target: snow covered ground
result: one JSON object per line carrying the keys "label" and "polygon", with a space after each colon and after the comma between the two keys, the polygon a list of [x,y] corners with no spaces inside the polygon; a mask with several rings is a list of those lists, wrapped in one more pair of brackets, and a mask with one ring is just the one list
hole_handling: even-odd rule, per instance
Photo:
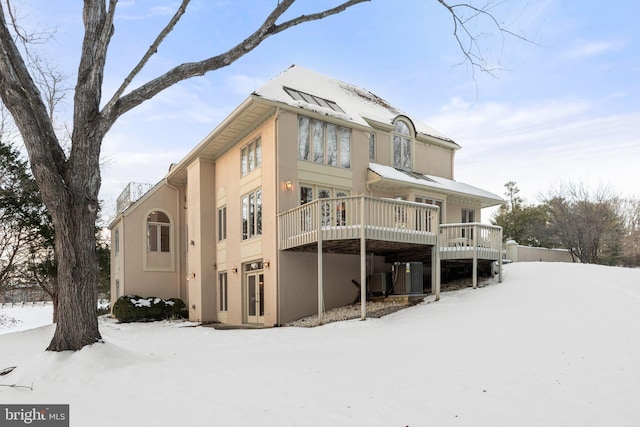
{"label": "snow covered ground", "polygon": [[[504,283],[444,293],[440,302],[415,306],[379,319],[333,323],[317,328],[278,328],[263,330],[219,330],[191,326],[188,322],[121,324],[102,318],[101,331],[106,342],[77,352],[53,353],[43,352],[53,334],[53,325],[0,335],[0,367],[18,366],[12,373],[0,378],[0,384],[25,385],[34,389],[0,387],[0,403],[69,403],[71,426],[213,426],[612,426],[640,426],[640,270],[574,264],[518,263],[505,266]],[[20,318],[20,310],[0,312]]]}

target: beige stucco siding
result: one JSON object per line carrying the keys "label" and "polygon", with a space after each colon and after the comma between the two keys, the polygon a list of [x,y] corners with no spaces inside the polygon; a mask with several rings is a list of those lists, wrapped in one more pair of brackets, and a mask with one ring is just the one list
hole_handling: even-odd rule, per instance
{"label": "beige stucco siding", "polygon": [[453,162],[455,151],[450,149],[445,148],[429,143],[420,141],[416,141],[415,146],[414,169],[417,172],[429,175],[439,176],[449,179],[453,179]]}
{"label": "beige stucco siding", "polygon": [[[209,190],[215,199],[215,207],[212,208],[209,223],[214,227],[217,223],[217,210],[226,206],[227,216],[227,239],[218,242],[216,232],[211,240],[215,242],[215,291],[217,296],[219,290],[217,285],[218,273],[227,272],[227,294],[228,310],[222,313],[218,312],[218,304],[213,305],[218,321],[233,324],[240,324],[246,322],[246,276],[243,268],[248,264],[267,261],[270,266],[263,269],[264,281],[264,325],[274,326],[277,321],[277,281],[276,277],[277,247],[276,224],[277,215],[276,194],[280,187],[276,180],[276,169],[271,167],[275,162],[275,116],[261,124],[216,161],[214,185]],[[259,189],[262,191],[262,234],[242,241],[242,197]],[[262,166],[241,177],[241,148],[258,137],[262,140]]]}
{"label": "beige stucco siding", "polygon": [[[283,324],[317,312],[318,303],[317,282],[317,254],[282,251],[280,257],[281,279],[281,304],[280,320]],[[323,273],[324,285],[323,290],[325,310],[352,303],[358,294],[358,290],[350,280],[360,281],[360,257],[355,255],[323,254]]]}
{"label": "beige stucco siding", "polygon": [[[180,252],[179,234],[180,220],[177,205],[177,191],[165,184],[159,184],[140,200],[126,211],[115,224],[112,230],[119,229],[120,245],[120,253],[112,255],[113,266],[111,283],[112,293],[112,303],[117,298],[115,290],[115,280],[119,281],[119,295],[130,294],[137,294],[144,297],[153,296],[164,298],[180,297],[180,291],[178,275],[180,270],[179,264]],[[170,253],[165,255],[162,265],[155,261],[153,255],[159,254],[151,254],[147,251],[146,218],[153,210],[159,210],[166,213],[171,221],[170,236]]]}
{"label": "beige stucco siding", "polygon": [[213,188],[215,188],[214,171],[214,162],[199,158],[187,167],[188,182],[187,187],[187,223],[189,235],[187,245],[187,268],[189,304],[189,318],[194,321],[216,321],[216,277],[214,267],[216,262],[215,253],[215,200]]}

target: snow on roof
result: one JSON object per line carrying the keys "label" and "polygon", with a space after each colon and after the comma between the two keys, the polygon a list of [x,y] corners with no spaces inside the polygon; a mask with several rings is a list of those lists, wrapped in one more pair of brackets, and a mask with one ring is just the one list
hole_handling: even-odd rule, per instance
{"label": "snow on roof", "polygon": [[[253,94],[267,99],[331,116],[369,127],[367,119],[377,122],[392,125],[395,118],[400,115],[408,117],[414,125],[417,132],[423,134],[447,141],[452,141],[450,138],[398,109],[371,92],[348,83],[333,79],[296,65],[293,65],[259,89]],[[295,99],[283,88],[288,88],[318,97],[336,103],[345,113],[338,112],[328,107]]]}
{"label": "snow on roof", "polygon": [[474,186],[464,183],[432,175],[425,175],[413,172],[406,172],[393,167],[374,163],[369,163],[369,170],[384,178],[393,180],[431,188],[437,190],[485,199],[487,201],[495,201],[495,203],[489,203],[486,207],[499,204],[503,201],[501,197],[495,194]]}

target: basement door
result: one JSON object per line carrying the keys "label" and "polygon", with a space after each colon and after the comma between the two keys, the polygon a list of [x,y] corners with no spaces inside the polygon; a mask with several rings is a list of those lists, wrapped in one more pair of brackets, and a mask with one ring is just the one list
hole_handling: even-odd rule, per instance
{"label": "basement door", "polygon": [[246,276],[246,313],[247,315],[246,322],[250,324],[264,324],[264,276],[262,272],[249,272]]}

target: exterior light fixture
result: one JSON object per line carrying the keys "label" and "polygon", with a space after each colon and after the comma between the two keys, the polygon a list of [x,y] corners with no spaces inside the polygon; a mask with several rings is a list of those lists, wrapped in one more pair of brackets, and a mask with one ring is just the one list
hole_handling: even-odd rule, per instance
{"label": "exterior light fixture", "polygon": [[235,267],[230,270],[235,274],[236,274],[238,270],[239,269]]}
{"label": "exterior light fixture", "polygon": [[288,181],[285,182],[285,188],[287,191],[291,191],[293,187],[293,186],[292,182],[288,180]]}

